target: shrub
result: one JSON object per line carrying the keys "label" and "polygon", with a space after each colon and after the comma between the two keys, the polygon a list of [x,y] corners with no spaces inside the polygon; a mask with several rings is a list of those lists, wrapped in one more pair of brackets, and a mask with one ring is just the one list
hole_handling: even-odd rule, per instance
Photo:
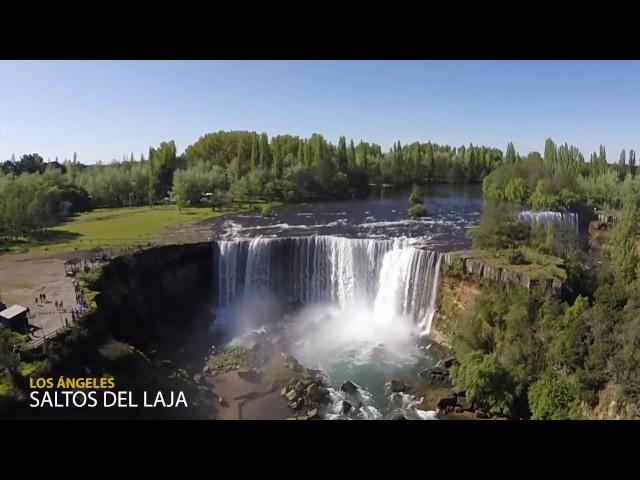
{"label": "shrub", "polygon": [[579,417],[578,408],[579,387],[574,378],[563,373],[550,373],[546,372],[530,387],[529,394],[529,405],[532,415],[532,419],[547,419],[554,420],[571,419]]}
{"label": "shrub", "polygon": [[466,388],[466,397],[468,401],[472,402],[491,413],[499,415],[510,415],[514,404],[514,386],[508,371],[500,365],[495,354],[484,354],[480,351],[474,351],[464,356],[459,366],[453,366],[452,371],[452,379],[455,384]]}
{"label": "shrub", "polygon": [[264,217],[269,217],[272,215],[272,211],[273,209],[271,204],[266,204],[261,206],[261,215]]}
{"label": "shrub", "polygon": [[464,263],[462,259],[458,257],[453,257],[450,262],[443,265],[442,272],[446,275],[457,279],[464,280],[469,276],[465,268]]}
{"label": "shrub", "polygon": [[513,249],[508,252],[507,259],[510,265],[520,265],[527,264],[527,262],[526,258],[520,249]]}
{"label": "shrub", "polygon": [[415,184],[414,183],[409,199],[411,205],[420,204],[424,203],[423,202],[423,201],[419,187]]}
{"label": "shrub", "polygon": [[423,217],[427,215],[427,213],[426,209],[423,204],[417,203],[411,206],[408,210],[409,216],[412,218]]}

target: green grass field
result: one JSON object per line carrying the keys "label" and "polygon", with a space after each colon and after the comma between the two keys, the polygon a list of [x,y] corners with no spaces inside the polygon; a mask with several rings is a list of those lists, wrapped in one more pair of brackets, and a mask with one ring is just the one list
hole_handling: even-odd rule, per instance
{"label": "green grass field", "polygon": [[507,258],[506,251],[494,252],[483,250],[472,250],[475,257],[490,265],[521,273],[533,280],[543,280],[551,278],[555,278],[564,281],[567,276],[566,270],[564,268],[564,261],[558,257],[543,254],[527,247],[522,247],[520,249],[529,263],[521,265],[516,265],[510,264]]}
{"label": "green grass field", "polygon": [[114,248],[140,245],[147,243],[157,234],[168,228],[181,224],[196,222],[229,214],[244,212],[250,210],[247,205],[232,206],[219,209],[188,207],[179,211],[175,205],[166,206],[100,209],[77,215],[65,223],[51,228],[42,239],[30,239],[14,243],[7,248],[9,252],[55,253],[68,251],[89,249],[97,247]]}

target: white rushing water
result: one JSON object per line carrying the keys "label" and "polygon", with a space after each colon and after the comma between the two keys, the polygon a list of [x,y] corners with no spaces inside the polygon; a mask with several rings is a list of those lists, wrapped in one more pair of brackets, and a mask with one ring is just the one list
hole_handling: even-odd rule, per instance
{"label": "white rushing water", "polygon": [[215,242],[219,249],[218,262],[218,303],[223,306],[230,304],[245,294],[268,293],[302,303],[329,302],[344,310],[362,302],[372,306],[369,320],[373,325],[389,324],[399,316],[411,317],[423,333],[428,333],[435,310],[441,258],[441,254],[414,247],[407,238],[385,239],[355,239],[331,236],[241,239]]}
{"label": "white rushing water", "polygon": [[567,228],[571,231],[577,233],[578,231],[578,214],[570,212],[542,211],[521,211],[515,216],[519,221],[534,226],[538,225],[542,226],[550,224],[554,224],[558,229],[563,228]]}

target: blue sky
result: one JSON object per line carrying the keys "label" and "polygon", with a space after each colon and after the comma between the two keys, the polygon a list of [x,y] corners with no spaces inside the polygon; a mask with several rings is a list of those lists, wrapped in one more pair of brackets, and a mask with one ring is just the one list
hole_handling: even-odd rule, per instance
{"label": "blue sky", "polygon": [[609,161],[617,160],[621,148],[640,150],[640,61],[375,61],[66,61],[0,61],[0,160],[36,151],[46,158],[71,158],[75,150],[84,163],[117,159],[132,152],[137,156],[164,140],[175,140],[179,151],[210,131],[243,129],[274,134],[290,133],[307,137],[316,131],[335,143],[340,135],[378,143],[386,150],[393,142],[431,141],[458,146],[472,142],[504,149],[511,140],[519,152],[542,151],[545,138],[577,145],[586,157],[602,143],[606,146]]}

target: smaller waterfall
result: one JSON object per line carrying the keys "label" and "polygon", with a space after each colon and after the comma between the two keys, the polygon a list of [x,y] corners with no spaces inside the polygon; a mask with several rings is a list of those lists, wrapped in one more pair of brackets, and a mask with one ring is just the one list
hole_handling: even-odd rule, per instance
{"label": "smaller waterfall", "polygon": [[532,226],[544,226],[550,224],[554,224],[558,229],[562,228],[566,228],[573,232],[578,233],[578,214],[571,212],[541,211],[522,211],[516,214],[517,219],[522,222]]}

